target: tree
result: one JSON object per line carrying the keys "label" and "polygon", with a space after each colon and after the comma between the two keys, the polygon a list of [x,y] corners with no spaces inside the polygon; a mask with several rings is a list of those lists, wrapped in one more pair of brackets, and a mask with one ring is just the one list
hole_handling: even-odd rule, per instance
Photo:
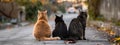
{"label": "tree", "polygon": [[38,10],[42,10],[43,8],[42,4],[40,3],[42,2],[37,1],[39,2],[37,2],[33,4],[29,3],[31,4],[25,6],[26,8],[26,19],[30,21],[36,20],[37,16],[37,12]]}
{"label": "tree", "polygon": [[90,17],[93,17],[91,18],[95,19],[101,14],[99,12],[100,4],[102,0],[88,0],[88,10]]}

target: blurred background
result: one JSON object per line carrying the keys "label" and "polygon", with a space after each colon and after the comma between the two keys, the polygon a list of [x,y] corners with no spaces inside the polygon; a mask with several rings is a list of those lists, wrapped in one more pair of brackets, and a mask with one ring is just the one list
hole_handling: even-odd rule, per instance
{"label": "blurred background", "polygon": [[92,0],[0,0],[0,26],[5,23],[9,24],[13,23],[11,24],[19,24],[19,23],[28,21],[33,22],[36,20],[37,12],[37,10],[47,10],[48,12],[48,17],[52,16],[51,15],[51,14],[55,14],[59,13],[63,14],[64,13],[77,13],[80,11],[78,10],[83,10],[88,12],[89,16],[90,21],[91,20],[95,20],[106,21],[112,22],[119,26],[120,24],[120,20],[119,22],[120,18],[119,9],[120,11],[119,6],[120,8],[119,3],[120,1],[118,0],[112,1],[114,0],[104,0],[106,1],[102,0],[103,1],[95,0],[96,1]]}
{"label": "blurred background", "polygon": [[[87,4],[87,1],[85,0],[0,0],[0,25],[5,24],[3,23],[12,24],[18,24],[19,26],[19,22],[20,23],[28,21],[33,22],[36,20],[37,14],[37,10],[47,10],[48,12],[48,17],[49,17],[53,14],[55,14],[60,13],[58,14],[62,13],[60,14],[67,13],[76,13],[80,12],[76,9],[81,8],[82,10],[82,4],[85,3]],[[86,8],[87,10],[87,7]]]}
{"label": "blurred background", "polygon": [[[106,35],[108,40],[113,42],[116,41],[120,42],[120,7],[119,3],[120,5],[120,0],[0,0],[0,34],[1,32],[0,37],[1,39],[6,38],[3,40],[7,40],[6,36],[13,38],[13,39],[16,38],[23,36],[22,34],[26,34],[28,33],[23,31],[25,31],[25,29],[30,31],[29,34],[31,34],[35,21],[36,23],[37,17],[37,11],[40,10],[47,10],[48,19],[51,27],[53,30],[55,26],[54,27],[55,23],[54,25],[55,14],[58,15],[62,15],[63,13],[64,17],[63,15],[66,24],[67,24],[68,27],[69,25],[69,24],[72,19],[77,17],[79,13],[79,11],[83,11],[88,13],[87,23],[87,27],[94,28],[94,29],[103,33]],[[17,34],[20,36],[17,37],[11,37],[9,34],[14,34],[14,33]],[[19,33],[22,35],[20,35],[19,35],[20,34],[16,32],[20,32],[18,31],[15,31],[15,33],[14,30],[22,30],[21,32],[25,32],[23,33]],[[13,29],[15,28],[19,28],[20,29]],[[8,31],[6,30],[12,30],[12,31]],[[7,34],[6,32],[8,32],[8,35]],[[20,28],[22,27],[23,27],[25,28]],[[86,30],[91,30],[89,29],[88,29]],[[6,33],[6,35],[3,34]],[[11,32],[13,31],[13,33],[12,33]],[[29,28],[31,29],[28,29]]]}

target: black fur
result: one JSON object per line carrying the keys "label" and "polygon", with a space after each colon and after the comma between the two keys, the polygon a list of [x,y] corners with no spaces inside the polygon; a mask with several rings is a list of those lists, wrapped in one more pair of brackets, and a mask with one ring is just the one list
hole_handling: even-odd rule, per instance
{"label": "black fur", "polygon": [[52,37],[57,37],[57,36],[61,38],[62,40],[66,40],[64,39],[68,38],[67,27],[63,20],[63,15],[60,17],[56,15],[55,24],[55,30],[54,28],[52,35],[54,36]]}
{"label": "black fur", "polygon": [[78,22],[80,21],[76,18],[72,19],[72,20],[70,24],[68,32],[70,40],[72,38],[75,40],[81,40],[83,38],[81,38],[83,34],[82,35],[83,29],[83,27],[81,22]]}
{"label": "black fur", "polygon": [[87,17],[87,13],[85,12],[80,12],[80,13],[77,18],[72,19],[72,22],[71,20],[68,32],[69,36],[68,41],[69,39],[74,40],[73,42],[77,40],[86,40],[85,35],[86,22]]}
{"label": "black fur", "polygon": [[85,35],[86,22],[87,18],[87,12],[80,12],[79,16],[77,17],[82,24],[83,28],[83,39],[86,40]]}

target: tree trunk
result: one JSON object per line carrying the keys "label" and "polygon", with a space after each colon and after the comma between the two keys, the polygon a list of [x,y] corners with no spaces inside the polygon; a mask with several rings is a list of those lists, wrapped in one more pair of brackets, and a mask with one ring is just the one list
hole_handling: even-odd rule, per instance
{"label": "tree trunk", "polygon": [[93,11],[91,12],[93,17],[93,19],[95,19],[100,15],[99,12],[99,11],[101,0],[88,0],[88,5],[89,3],[88,9]]}

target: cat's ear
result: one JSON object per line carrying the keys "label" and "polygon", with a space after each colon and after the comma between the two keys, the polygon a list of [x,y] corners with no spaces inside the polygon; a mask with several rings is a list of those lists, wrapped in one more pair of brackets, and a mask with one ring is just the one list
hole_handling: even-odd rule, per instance
{"label": "cat's ear", "polygon": [[38,12],[39,13],[41,13],[39,9]]}
{"label": "cat's ear", "polygon": [[59,17],[57,15],[54,16]]}

